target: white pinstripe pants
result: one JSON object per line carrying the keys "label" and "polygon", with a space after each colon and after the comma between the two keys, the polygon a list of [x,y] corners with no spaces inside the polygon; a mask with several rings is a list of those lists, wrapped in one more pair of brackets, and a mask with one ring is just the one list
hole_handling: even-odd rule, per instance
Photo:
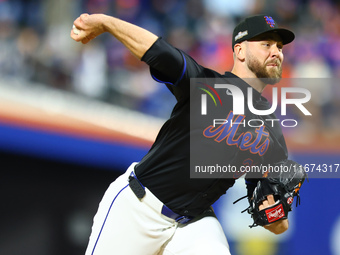
{"label": "white pinstripe pants", "polygon": [[138,199],[129,186],[128,178],[136,163],[133,163],[124,174],[117,178],[107,189],[96,213],[88,246],[85,255],[168,255],[172,254],[181,255],[205,255],[209,254],[218,255],[230,255],[229,247],[225,236],[221,226],[217,219],[211,216],[204,217],[191,223],[183,225],[176,222],[172,219],[161,214],[162,204],[146,187],[146,195],[140,200]]}

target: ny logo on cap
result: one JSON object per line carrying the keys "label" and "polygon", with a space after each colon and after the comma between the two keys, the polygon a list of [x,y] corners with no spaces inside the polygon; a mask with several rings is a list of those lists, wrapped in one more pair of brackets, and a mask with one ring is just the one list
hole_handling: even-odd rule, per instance
{"label": "ny logo on cap", "polygon": [[269,27],[272,27],[273,28],[275,24],[275,22],[272,17],[268,16],[264,16],[265,19],[267,24],[271,26]]}

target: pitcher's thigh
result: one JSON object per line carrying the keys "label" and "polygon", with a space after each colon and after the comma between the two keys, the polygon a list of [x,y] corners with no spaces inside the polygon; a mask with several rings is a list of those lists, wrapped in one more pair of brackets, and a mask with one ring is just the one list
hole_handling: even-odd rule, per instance
{"label": "pitcher's thigh", "polygon": [[131,190],[129,186],[125,186],[120,190],[114,189],[112,193],[108,190],[104,196],[94,220],[89,244],[86,251],[86,255],[110,255],[114,254],[125,255],[137,254],[142,255],[148,255],[157,254],[162,246],[173,234],[175,227],[170,223],[163,220],[158,220],[156,215],[153,209],[149,207],[139,200]]}
{"label": "pitcher's thigh", "polygon": [[208,216],[190,224],[178,227],[170,241],[164,246],[161,255],[205,255],[209,254],[220,255],[230,255],[229,246],[223,230],[218,220],[214,217]]}

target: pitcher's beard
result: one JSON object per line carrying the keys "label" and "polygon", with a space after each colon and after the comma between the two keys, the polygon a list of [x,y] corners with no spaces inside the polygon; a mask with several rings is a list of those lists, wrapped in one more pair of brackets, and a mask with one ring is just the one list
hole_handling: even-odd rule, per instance
{"label": "pitcher's beard", "polygon": [[[267,67],[267,65],[262,65],[257,59],[252,56],[251,56],[247,64],[248,68],[255,74],[257,78],[261,79],[265,79],[265,83],[268,84],[273,85],[277,83],[281,80],[282,76],[282,67],[279,61],[275,62],[277,65],[277,67]],[[269,68],[270,70],[267,69]]]}

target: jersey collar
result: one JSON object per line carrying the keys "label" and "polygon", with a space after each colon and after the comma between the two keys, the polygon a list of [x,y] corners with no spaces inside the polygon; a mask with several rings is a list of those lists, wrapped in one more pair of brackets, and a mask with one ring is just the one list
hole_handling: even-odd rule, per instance
{"label": "jersey collar", "polygon": [[261,96],[261,93],[260,93],[252,87],[246,82],[241,78],[234,74],[230,72],[225,72],[225,75],[229,82],[234,85],[238,86],[242,91],[244,95],[247,95],[248,92],[247,91],[249,87],[252,88],[253,95],[253,99],[254,103],[257,103],[261,101],[266,101],[264,97]]}

